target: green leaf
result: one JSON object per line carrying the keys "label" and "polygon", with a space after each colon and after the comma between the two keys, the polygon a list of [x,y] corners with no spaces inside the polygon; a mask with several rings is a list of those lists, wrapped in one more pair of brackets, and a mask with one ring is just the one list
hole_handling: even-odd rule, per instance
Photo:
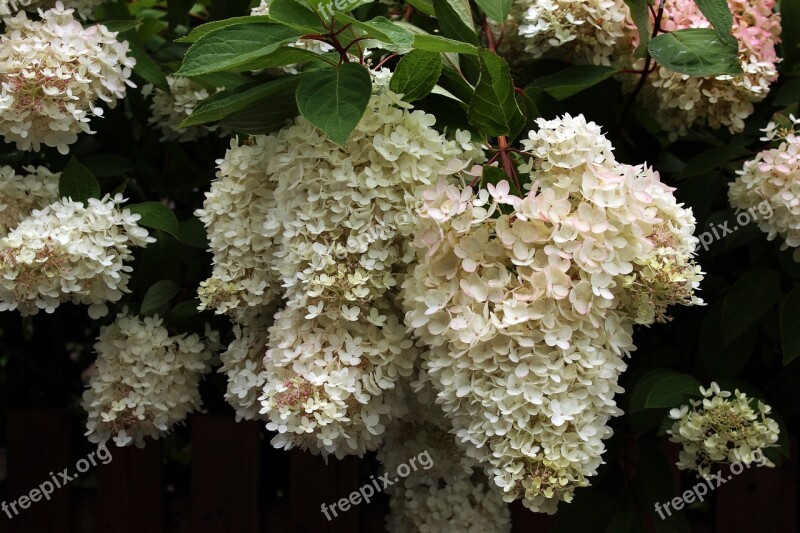
{"label": "green leaf", "polygon": [[495,22],[500,23],[505,22],[509,15],[514,0],[475,0],[478,5],[489,18]]}
{"label": "green leaf", "polygon": [[443,36],[477,46],[481,43],[475,30],[470,6],[468,0],[433,0],[433,5]]}
{"label": "green leaf", "polygon": [[787,365],[799,357],[800,357],[800,287],[796,287],[787,295],[782,304],[780,310],[780,322],[781,342],[783,354],[783,364]]}
{"label": "green leaf", "polygon": [[256,16],[243,16],[213,21],[199,26],[191,31],[188,35],[175,40],[176,42],[187,43],[194,43],[198,41],[203,37],[213,32],[223,28],[241,25],[247,25],[259,23],[269,23],[273,21],[269,16],[260,15]]}
{"label": "green leaf", "polygon": [[346,63],[335,68],[316,71],[308,74],[301,82],[297,89],[296,95],[299,112],[310,122],[322,130],[337,144],[344,146],[353,130],[362,118],[371,97],[371,75],[364,66],[354,63]]}
{"label": "green leaf", "polygon": [[695,0],[696,5],[713,26],[720,40],[724,41],[735,40],[731,35],[733,23],[733,16],[729,7],[727,0]]}
{"label": "green leaf", "polygon": [[151,201],[127,206],[127,209],[132,213],[141,215],[141,218],[138,222],[139,225],[164,231],[172,236],[176,239],[180,240],[180,229],[178,221],[173,211],[163,204],[159,202]]}
{"label": "green leaf", "polygon": [[280,129],[285,125],[287,120],[295,118],[299,113],[294,93],[278,93],[262,105],[232,114],[221,121],[221,125],[234,131],[250,135],[267,134]]}
{"label": "green leaf", "polygon": [[514,86],[508,65],[502,57],[482,48],[479,52],[480,72],[480,78],[475,90],[475,94],[470,104],[469,115],[469,122],[484,133],[491,136],[502,136],[524,127],[525,119],[516,101]]}
{"label": "green leaf", "polygon": [[91,198],[99,198],[101,191],[99,183],[91,171],[74,157],[72,157],[62,172],[59,181],[59,195],[63,198],[70,198],[75,201],[84,203]]}
{"label": "green leaf", "polygon": [[194,216],[186,220],[179,222],[179,233],[181,243],[195,248],[204,249],[204,250],[208,248],[208,240],[205,227],[199,219]]}
{"label": "green leaf", "polygon": [[640,44],[636,51],[636,57],[643,57],[646,55],[647,47],[650,41],[652,33],[652,23],[650,17],[650,11],[648,7],[648,0],[624,0],[628,6],[631,14],[631,17],[638,30],[640,38],[639,39]]}
{"label": "green leaf", "polygon": [[166,76],[159,65],[152,59],[143,46],[134,40],[128,40],[129,46],[129,55],[135,59],[136,63],[132,71],[144,80],[169,93],[169,86],[166,79]]}
{"label": "green leaf", "polygon": [[221,91],[202,102],[188,118],[184,120],[180,127],[185,127],[217,121],[235,113],[246,110],[259,103],[282,94],[293,94],[301,80],[303,75],[297,75],[259,84],[255,86],[249,85],[229,91]]}
{"label": "green leaf", "polygon": [[169,302],[180,292],[180,288],[175,282],[168,280],[161,280],[150,287],[147,291],[142,302],[140,310],[140,315],[145,316],[152,316],[157,314],[163,316],[169,306]]}
{"label": "green leaf", "polygon": [[113,20],[103,21],[102,25],[106,27],[109,31],[114,32],[125,32],[137,28],[141,24],[140,20],[135,19],[133,20]]}
{"label": "green leaf", "polygon": [[379,41],[384,43],[386,49],[399,53],[405,53],[411,50],[415,36],[406,28],[384,17],[376,17],[369,21],[360,21],[344,13],[337,13],[335,18],[337,22],[348,24],[364,32],[365,36]]}
{"label": "green leaf", "polygon": [[474,45],[434,35],[418,34],[414,36],[412,48],[427,51],[445,53],[454,53],[472,55],[477,55],[479,48]]}
{"label": "green leaf", "polygon": [[425,97],[433,90],[442,72],[443,64],[441,54],[419,50],[413,50],[400,60],[390,82],[391,91],[404,95],[404,100],[411,102]]}
{"label": "green leaf", "polygon": [[253,62],[278,50],[282,45],[296,41],[300,33],[292,29],[276,24],[245,24],[219,29],[202,38],[190,47],[184,58],[182,67],[175,74],[182,76],[193,76],[215,72],[249,70]]}
{"label": "green leaf", "polygon": [[687,398],[699,396],[700,382],[693,376],[667,369],[659,368],[650,371],[640,378],[636,384],[631,395],[630,412],[636,412],[644,409],[659,408],[675,408],[687,402]]}
{"label": "green leaf", "polygon": [[273,20],[304,33],[317,33],[324,32],[325,28],[322,24],[320,19],[313,11],[294,0],[272,0],[269,9],[269,17]]}
{"label": "green leaf", "polygon": [[553,74],[538,79],[531,85],[543,90],[558,100],[563,100],[595,85],[611,77],[619,72],[617,68],[595,65],[569,67]]}
{"label": "green leaf", "polygon": [[723,337],[725,344],[730,344],[755,323],[780,300],[782,296],[779,273],[773,270],[761,269],[754,269],[743,275],[729,290],[724,300],[722,317]]}
{"label": "green leaf", "polygon": [[737,75],[743,72],[738,57],[738,46],[735,40],[721,41],[713,29],[684,29],[656,36],[650,41],[648,49],[653,58],[668,69],[684,74],[695,76]]}
{"label": "green leaf", "polygon": [[406,3],[410,5],[420,12],[426,15],[431,16],[435,16],[435,11],[433,5],[432,0],[406,0]]}

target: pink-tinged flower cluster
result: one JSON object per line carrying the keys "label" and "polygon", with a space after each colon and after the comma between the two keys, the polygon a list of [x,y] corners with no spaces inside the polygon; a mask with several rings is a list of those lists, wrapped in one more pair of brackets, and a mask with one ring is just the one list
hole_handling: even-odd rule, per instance
{"label": "pink-tinged flower cluster", "polygon": [[729,185],[729,199],[732,206],[737,209],[751,211],[766,202],[772,210],[772,216],[757,218],[759,227],[771,242],[779,236],[783,239],[782,249],[795,248],[793,254],[794,260],[800,262],[800,136],[794,131],[800,124],[800,120],[791,117],[793,124],[788,128],[782,128],[771,122],[765,130],[766,136],[764,140],[780,142],[779,146],[761,151],[754,159],[745,163],[743,168],[737,172],[738,178]]}
{"label": "pink-tinged flower cluster", "polygon": [[129,80],[135,60],[127,56],[128,44],[117,40],[117,34],[98,24],[85,28],[73,16],[73,10],[65,8],[59,1],[54,8],[40,13],[41,20],[29,20],[25,12],[19,12],[16,16],[4,18],[5,33],[0,36],[0,135],[23,150],[39,150],[42,144],[56,148],[63,154],[69,153],[69,145],[76,141],[79,133],[91,133],[89,123],[92,116],[100,116],[104,113],[97,100],[113,108],[118,99],[124,98],[127,86],[135,86]]}
{"label": "pink-tinged flower cluster", "polygon": [[[754,112],[753,104],[764,99],[778,76],[775,46],[780,42],[780,14],[774,12],[775,0],[727,0],[733,15],[733,35],[739,43],[739,58],[744,73],[736,76],[696,77],[680,74],[661,66],[648,77],[647,83],[641,94],[642,103],[649,109],[655,110],[657,121],[675,138],[684,134],[694,125],[706,125],[716,128],[726,127],[732,132],[741,132],[744,128],[744,121]],[[694,0],[667,0],[661,26],[666,31],[694,28],[709,28],[710,24],[700,11]],[[638,80],[637,76],[626,75],[627,86],[631,90]],[[634,61],[632,68],[641,70],[644,66],[644,58]],[[637,44],[638,36],[633,30],[634,40],[632,50]]]}
{"label": "pink-tinged flower cluster", "polygon": [[530,192],[522,196],[511,194],[507,181],[477,192],[442,183],[426,192],[415,242],[419,260],[402,285],[406,323],[429,349],[422,364],[438,393],[438,398],[470,456],[480,459],[508,502],[519,498],[534,511],[554,512],[559,501],[571,501],[575,488],[586,485],[602,461],[603,440],[611,435],[608,420],[619,413],[613,397],[622,390],[616,381],[626,366],[622,358],[634,349],[631,326],[667,319],[666,306],[701,304],[694,293],[703,275],[692,259],[697,241],[692,235],[695,222],[690,210],[683,208],[651,168],[618,163],[598,125],[570,115],[551,121],[540,120],[523,145],[530,158],[523,168],[534,180]]}

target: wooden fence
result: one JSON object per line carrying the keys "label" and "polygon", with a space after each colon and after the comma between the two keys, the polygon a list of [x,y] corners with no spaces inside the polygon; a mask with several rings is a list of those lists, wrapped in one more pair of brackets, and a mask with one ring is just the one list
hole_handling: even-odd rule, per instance
{"label": "wooden fence", "polygon": [[[50,500],[36,502],[11,520],[0,512],[0,532],[31,533],[243,533],[286,532],[295,533],[382,532],[388,507],[385,496],[367,505],[361,505],[328,522],[320,511],[321,503],[331,503],[357,489],[362,481],[362,464],[355,458],[325,461],[308,453],[271,450],[257,423],[236,423],[229,417],[195,415],[190,421],[191,437],[190,486],[174,488],[166,482],[163,443],[150,441],[145,449],[108,447],[114,458],[106,465],[99,464],[79,479],[55,491]],[[7,477],[1,496],[4,502],[18,498],[68,466],[73,473],[80,454],[71,453],[76,437],[66,411],[12,409],[7,411]],[[797,468],[795,445],[792,461],[777,469],[750,469],[716,491],[716,526],[697,526],[692,529],[704,532],[792,532],[796,530]],[[512,506],[513,532],[547,532],[555,522],[551,517],[530,513],[518,505]],[[680,494],[680,476],[675,475],[675,495]]]}

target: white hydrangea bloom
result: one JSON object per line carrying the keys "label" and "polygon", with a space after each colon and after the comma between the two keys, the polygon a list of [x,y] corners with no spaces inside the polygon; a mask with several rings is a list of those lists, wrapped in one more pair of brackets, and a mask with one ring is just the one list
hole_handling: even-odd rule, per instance
{"label": "white hydrangea bloom", "polygon": [[501,47],[511,52],[511,60],[519,60],[520,53],[529,55],[533,59],[545,56],[586,64],[609,65],[617,43],[626,34],[625,27],[628,10],[624,0],[516,0],[512,8],[511,16],[507,24],[512,27],[506,30],[505,44],[501,43]]}
{"label": "white hydrangea bloom", "polygon": [[734,208],[754,213],[755,209],[762,213],[762,205],[770,207],[771,216],[753,217],[758,223],[760,229],[767,234],[768,241],[774,240],[779,236],[784,240],[780,249],[795,248],[793,254],[794,260],[800,262],[800,201],[800,136],[794,131],[800,122],[792,117],[793,125],[789,128],[782,128],[771,122],[765,130],[766,135],[765,140],[780,141],[779,147],[761,151],[754,159],[745,162],[744,167],[738,171],[736,180],[729,184],[729,201]]}
{"label": "white hydrangea bloom", "polygon": [[735,390],[734,394],[720,389],[717,383],[712,383],[707,389],[700,387],[703,400],[690,400],[691,406],[685,405],[670,411],[669,416],[676,421],[667,432],[671,436],[670,441],[681,444],[683,448],[679,455],[678,468],[684,470],[696,470],[699,476],[709,478],[714,464],[738,462],[749,465],[757,461],[763,466],[775,466],[763,453],[763,449],[775,446],[779,436],[779,426],[775,420],[767,416],[771,411],[771,407],[759,401],[757,403],[739,390]]}
{"label": "white hydrangea bloom", "polygon": [[142,92],[146,96],[152,95],[152,102],[150,108],[153,114],[148,123],[159,128],[162,133],[161,141],[176,141],[183,142],[192,141],[207,136],[210,132],[215,132],[222,137],[228,133],[225,129],[217,125],[202,125],[179,128],[180,124],[192,114],[197,106],[204,100],[216,92],[198,85],[188,78],[182,77],[166,76],[170,91],[166,92],[149,84],[145,85]]}
{"label": "white hydrangea bloom", "polygon": [[19,176],[11,166],[0,166],[0,237],[4,236],[26,218],[36,209],[42,209],[59,198],[59,181],[60,173],[53,173],[44,167],[35,167],[29,166],[24,168],[25,174]]}
{"label": "white hydrangea bloom", "polygon": [[[56,6],[56,0],[0,0],[0,15],[12,15],[21,9],[25,9],[29,11],[40,9],[50,9]],[[83,19],[88,19],[93,18],[93,11],[99,5],[108,0],[62,0],[63,5],[67,8],[75,10]]]}
{"label": "white hydrangea bloom", "polygon": [[693,294],[703,276],[692,259],[696,245],[692,212],[682,207],[650,167],[622,165],[613,158],[612,147],[596,125],[568,115],[554,121],[537,120],[538,129],[522,145],[532,156],[521,171],[532,174],[532,190],[522,198],[510,194],[507,181],[476,193],[443,183],[427,192],[415,241],[419,261],[403,283],[406,322],[430,349],[424,356],[424,366],[438,392],[438,399],[470,455],[483,461],[508,502],[521,497],[525,505],[535,511],[554,512],[559,500],[570,501],[576,487],[585,486],[602,461],[603,442],[611,433],[607,420],[620,413],[613,396],[622,391],[616,380],[626,366],[622,358],[633,350],[632,324],[666,320],[667,305],[703,303]]}
{"label": "white hydrangea bloom", "polygon": [[261,407],[259,398],[265,386],[268,375],[264,365],[264,359],[268,346],[268,329],[272,325],[275,308],[270,306],[256,313],[243,318],[241,324],[235,324],[233,330],[235,338],[220,356],[222,364],[218,371],[227,375],[227,390],[224,398],[236,410],[236,420],[252,420],[266,418],[259,414]]}
{"label": "white hydrangea bloom", "polygon": [[[739,58],[744,74],[735,76],[698,77],[680,74],[660,66],[650,75],[640,95],[642,103],[647,109],[654,110],[659,124],[674,139],[684,134],[694,125],[707,125],[713,128],[727,127],[733,134],[743,131],[745,119],[753,113],[755,103],[763,100],[778,77],[777,67],[778,59],[775,48],[780,41],[780,14],[774,12],[775,0],[727,0],[734,18],[732,34],[739,42]],[[693,28],[709,28],[710,24],[693,0],[667,0],[662,26],[665,31]],[[639,80],[638,76],[625,75],[627,90],[632,90]],[[645,59],[638,59],[633,62],[632,69],[639,70],[644,68]],[[636,37],[630,49],[636,47]]]}
{"label": "white hydrangea bloom", "polygon": [[22,150],[39,150],[42,144],[57,148],[63,155],[69,152],[68,146],[76,141],[79,133],[91,133],[89,126],[91,116],[101,116],[103,112],[98,100],[113,108],[126,93],[126,85],[135,86],[129,79],[135,60],[126,56],[129,44],[116,40],[116,34],[99,24],[85,28],[72,16],[73,10],[65,8],[59,1],[54,8],[40,13],[42,20],[29,20],[25,12],[19,12],[16,16],[4,18],[5,33],[0,36],[0,133],[8,143],[13,142]]}
{"label": "white hydrangea bloom", "polygon": [[82,405],[88,414],[86,434],[91,442],[103,443],[111,439],[120,447],[133,443],[138,447],[143,447],[145,437],[156,439],[168,433],[172,426],[200,407],[199,381],[209,369],[213,354],[218,348],[218,333],[207,329],[205,340],[196,334],[171,336],[159,317],[129,317],[126,310],[117,316],[113,323],[103,327],[94,347],[97,357],[88,388],[84,393]]}
{"label": "white hydrangea bloom", "polygon": [[296,309],[284,309],[275,315],[275,323],[269,330],[269,347],[263,362],[267,375],[262,397],[261,413],[269,416],[268,429],[279,433],[271,442],[275,447],[290,449],[296,446],[326,455],[334,453],[338,459],[349,454],[362,455],[377,448],[383,439],[387,424],[404,413],[403,396],[398,381],[411,375],[417,354],[412,342],[405,334],[405,328],[390,305],[382,304],[383,313],[354,322],[322,316],[308,320]]}
{"label": "white hydrangea bloom", "polygon": [[85,204],[64,198],[32,213],[0,240],[0,311],[17,309],[24,315],[36,314],[41,309],[51,314],[63,301],[90,305],[89,314],[96,318],[107,313],[105,302],[117,302],[125,292],[132,268],[124,264],[133,258],[131,248],[156,241],[137,222],[140,216],[118,206],[126,200],[119,194],[112,198],[108,195],[101,200],[91,199]]}
{"label": "white hydrangea bloom", "polygon": [[393,533],[413,531],[432,533],[451,531],[478,533],[501,533],[511,531],[510,512],[499,491],[482,473],[475,460],[467,458],[450,431],[451,425],[442,412],[433,402],[434,393],[428,384],[410,400],[410,413],[390,427],[384,443],[378,450],[378,457],[391,479],[400,478],[397,467],[409,466],[410,474],[388,488],[391,512],[387,519],[387,530]]}

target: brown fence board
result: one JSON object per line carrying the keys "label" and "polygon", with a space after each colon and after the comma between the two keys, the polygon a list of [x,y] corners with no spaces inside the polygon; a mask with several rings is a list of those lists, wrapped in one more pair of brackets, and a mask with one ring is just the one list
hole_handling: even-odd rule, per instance
{"label": "brown fence board", "polygon": [[259,533],[259,424],[255,422],[236,423],[233,417],[199,415],[193,417],[191,422],[192,436],[192,532],[197,533]]}
{"label": "brown fence board", "polygon": [[113,458],[107,465],[97,465],[97,506],[96,511],[98,532],[130,533],[161,533],[163,526],[163,497],[161,477],[161,442],[148,440],[144,449],[140,449],[130,446],[121,449],[108,442],[108,448]]}
{"label": "brown fence board", "polygon": [[67,467],[71,476],[75,471],[70,455],[70,421],[66,411],[38,409],[7,409],[7,442],[8,474],[5,498],[6,503],[17,501],[16,508],[19,514],[10,519],[5,512],[0,512],[0,532],[29,532],[68,533],[71,524],[70,485],[66,484],[60,488],[55,488],[48,501],[39,494],[40,502],[23,501],[28,509],[21,509],[19,501],[22,496],[28,497],[33,489],[48,481],[52,483],[51,472],[60,480],[59,473]]}
{"label": "brown fence board", "polygon": [[290,463],[291,477],[290,486],[292,533],[351,533],[359,531],[359,515],[364,502],[354,508],[350,507],[346,512],[338,512],[335,517],[329,512],[331,520],[327,520],[321,509],[322,504],[330,505],[348,497],[350,493],[359,489],[359,458],[350,456],[340,460],[330,456],[327,466],[321,457],[295,449],[290,452]]}

